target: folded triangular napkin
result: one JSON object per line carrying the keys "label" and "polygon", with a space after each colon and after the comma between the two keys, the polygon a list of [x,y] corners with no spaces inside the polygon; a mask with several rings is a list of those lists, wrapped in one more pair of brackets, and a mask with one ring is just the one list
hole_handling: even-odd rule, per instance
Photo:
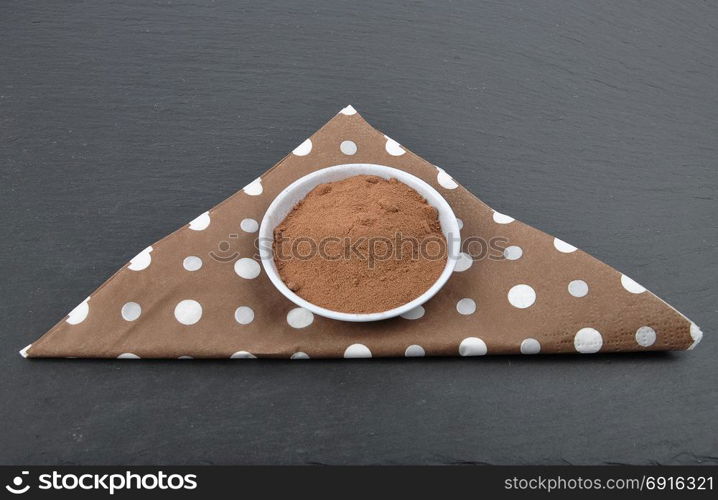
{"label": "folded triangular napkin", "polygon": [[[580,353],[692,349],[703,336],[695,324],[630,278],[567,243],[495,211],[457,184],[444,170],[429,163],[372,127],[350,105],[261,177],[177,231],[146,248],[38,340],[20,352],[27,357],[170,358],[334,358],[394,356],[472,356],[488,354]],[[446,198],[463,223],[462,238],[477,237],[486,242],[499,237],[506,250],[496,258],[473,259],[463,253],[452,277],[439,293],[425,305],[393,320],[369,323],[348,323],[325,319],[293,305],[275,289],[260,267],[255,246],[258,224],[271,201],[285,186],[314,170],[345,163],[374,163],[404,170],[433,185]]]}

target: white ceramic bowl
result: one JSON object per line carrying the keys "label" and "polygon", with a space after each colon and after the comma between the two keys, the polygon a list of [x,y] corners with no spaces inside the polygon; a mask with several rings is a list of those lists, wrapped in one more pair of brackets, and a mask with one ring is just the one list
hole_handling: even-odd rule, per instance
{"label": "white ceramic bowl", "polygon": [[[376,321],[398,316],[422,304],[435,295],[451,276],[459,254],[460,240],[458,222],[451,208],[444,198],[431,186],[419,178],[401,170],[376,164],[345,164],[326,168],[313,172],[297,180],[284,189],[273,201],[265,213],[259,230],[260,254],[264,270],[276,288],[293,303],[318,315],[333,319],[354,322]],[[390,310],[374,313],[349,313],[330,310],[311,303],[302,298],[287,287],[279,275],[274,261],[272,247],[274,230],[294,207],[300,201],[319,184],[336,181],[361,174],[366,175],[375,175],[386,179],[395,178],[414,189],[426,199],[429,204],[437,209],[442,231],[447,240],[448,257],[446,265],[440,276],[432,286],[417,298],[403,305]]]}

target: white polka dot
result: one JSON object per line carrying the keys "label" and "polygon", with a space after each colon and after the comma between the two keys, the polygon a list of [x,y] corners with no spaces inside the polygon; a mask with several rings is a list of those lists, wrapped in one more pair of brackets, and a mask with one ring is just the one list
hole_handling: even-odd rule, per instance
{"label": "white polka dot", "polygon": [[287,322],[291,327],[299,329],[304,328],[312,324],[314,317],[313,313],[306,309],[301,307],[297,307],[289,311],[286,318]]}
{"label": "white polka dot", "polygon": [[256,196],[261,195],[263,191],[263,187],[261,182],[261,178],[258,178],[243,188],[244,193],[251,196]]}
{"label": "white polka dot", "polygon": [[457,302],[456,308],[459,313],[463,315],[470,315],[474,313],[476,309],[476,305],[475,301],[469,298],[463,298]]}
{"label": "white polka dot", "polygon": [[357,111],[350,105],[348,105],[339,112],[345,115],[353,115],[357,113]]}
{"label": "white polka dot", "polygon": [[460,231],[461,229],[462,231],[464,224],[462,220],[463,219],[457,218],[457,223]]}
{"label": "white polka dot", "polygon": [[200,231],[205,230],[210,224],[211,220],[208,212],[204,212],[189,223],[189,227],[191,230]]}
{"label": "white polka dot", "polygon": [[239,324],[246,325],[252,322],[254,318],[254,311],[250,307],[246,306],[239,306],[235,311],[235,319]]}
{"label": "white polka dot", "polygon": [[690,335],[693,341],[693,343],[688,347],[688,351],[694,349],[701,341],[703,337],[703,334],[701,330],[695,323],[690,323]]}
{"label": "white polka dot", "polygon": [[458,188],[458,185],[453,178],[442,169],[436,165],[437,172],[438,170],[437,177],[437,181],[443,188],[452,190]]}
{"label": "white polka dot", "polygon": [[405,353],[405,357],[424,357],[425,355],[425,350],[419,345],[411,345],[406,348]]}
{"label": "white polka dot", "polygon": [[624,288],[631,293],[635,294],[639,294],[645,292],[647,288],[645,288],[632,279],[625,275],[621,275],[621,283]]}
{"label": "white polka dot", "polygon": [[72,325],[79,324],[85,320],[89,313],[89,304],[90,296],[72,310],[68,315],[66,322]]}
{"label": "white polka dot", "polygon": [[290,359],[295,360],[311,359],[309,355],[305,353],[300,351],[301,352],[296,352],[291,355]]}
{"label": "white polka dot", "polygon": [[536,294],[534,290],[531,286],[524,284],[520,284],[512,287],[508,293],[508,299],[511,305],[520,309],[524,309],[533,305],[536,299]]}
{"label": "white polka dot", "polygon": [[196,323],[201,319],[202,313],[202,307],[198,301],[187,299],[179,302],[175,307],[174,314],[178,322],[185,325],[192,325]]}
{"label": "white polka dot", "polygon": [[151,257],[150,253],[153,251],[153,247],[149,246],[133,258],[130,262],[128,268],[134,271],[139,271],[143,270],[149,266],[151,262]]}
{"label": "white polka dot", "polygon": [[425,310],[423,306],[418,306],[413,308],[401,315],[402,318],[410,320],[414,320],[422,318],[425,314]]}
{"label": "white polka dot", "polygon": [[583,297],[587,295],[589,290],[588,284],[582,280],[572,280],[568,285],[568,291],[572,296],[577,297]]}
{"label": "white polka dot", "polygon": [[199,270],[202,266],[203,262],[200,257],[194,256],[187,256],[183,261],[183,266],[185,270],[190,271],[195,271]]}
{"label": "white polka dot", "polygon": [[654,329],[648,326],[642,326],[636,331],[635,336],[636,342],[640,345],[644,347],[650,347],[655,343],[656,339],[656,333]]}
{"label": "white polka dot", "polygon": [[230,357],[230,359],[256,359],[256,356],[246,351],[240,351],[233,353]]}
{"label": "white polka dot", "polygon": [[509,246],[504,249],[503,254],[506,260],[517,260],[522,257],[523,251],[521,247],[517,246]]}
{"label": "white polka dot", "polygon": [[454,270],[456,272],[461,272],[465,271],[471,267],[473,263],[473,259],[465,252],[461,252],[457,260]]}
{"label": "white polka dot", "polygon": [[393,156],[399,156],[404,155],[405,151],[400,145],[400,144],[387,136],[384,137],[388,140],[385,145],[385,148],[388,153]]}
{"label": "white polka dot", "polygon": [[344,353],[344,358],[371,358],[372,354],[368,347],[362,344],[357,343],[349,346]]}
{"label": "white polka dot", "polygon": [[19,353],[23,358],[27,358],[28,356],[28,350],[31,348],[32,344],[31,344],[19,351]]}
{"label": "white polka dot", "polygon": [[578,249],[574,246],[569,244],[558,238],[554,238],[553,242],[554,246],[559,252],[566,253],[572,253]]}
{"label": "white polka dot", "polygon": [[250,258],[241,258],[236,261],[234,265],[234,269],[236,274],[241,277],[245,279],[253,279],[260,275],[261,270],[260,265],[254,260]]}
{"label": "white polka dot", "polygon": [[117,359],[141,359],[140,356],[137,355],[132,353],[123,353],[119,355],[118,354]]}
{"label": "white polka dot", "polygon": [[574,345],[576,350],[581,353],[596,353],[601,349],[603,342],[601,334],[596,330],[592,328],[581,328],[576,334],[574,340]]}
{"label": "white polka dot", "polygon": [[121,309],[121,315],[123,319],[130,322],[134,321],[140,317],[142,309],[139,303],[133,302],[126,302]]}
{"label": "white polka dot", "polygon": [[528,338],[523,340],[520,346],[520,350],[522,354],[530,355],[532,354],[536,354],[540,352],[541,348],[539,341],[533,338]]}
{"label": "white polka dot", "polygon": [[340,145],[340,149],[343,154],[348,155],[354,155],[357,151],[357,145],[353,141],[345,140],[347,141],[343,141]]}
{"label": "white polka dot", "polygon": [[251,218],[244,218],[240,224],[240,228],[244,231],[249,233],[253,233],[257,231],[259,227],[259,225],[257,221]]}
{"label": "white polka dot", "polygon": [[507,224],[513,222],[515,219],[509,216],[496,211],[494,211],[493,215],[493,219],[495,223],[502,224]]}
{"label": "white polka dot", "polygon": [[313,145],[311,139],[307,139],[303,142],[293,150],[293,154],[297,156],[305,156],[309,154],[312,150]]}
{"label": "white polka dot", "polygon": [[478,338],[474,337],[468,337],[461,342],[459,348],[459,354],[462,356],[482,356],[487,354],[487,347],[484,341]]}
{"label": "white polka dot", "polygon": [[195,359],[191,356],[185,355],[181,356],[180,356],[176,359],[183,360],[188,360]]}

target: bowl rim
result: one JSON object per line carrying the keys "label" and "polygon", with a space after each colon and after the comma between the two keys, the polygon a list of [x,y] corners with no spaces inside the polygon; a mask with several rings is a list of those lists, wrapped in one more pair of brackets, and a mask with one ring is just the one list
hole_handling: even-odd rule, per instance
{"label": "bowl rim", "polygon": [[[432,186],[420,178],[403,170],[378,164],[368,163],[349,163],[335,165],[317,170],[301,177],[290,184],[277,194],[265,212],[258,232],[260,258],[265,272],[276,289],[293,303],[318,315],[332,319],[353,322],[363,322],[378,321],[399,316],[423,304],[433,297],[445,284],[453,273],[459,256],[461,237],[457,219],[451,207],[443,196]],[[389,310],[372,313],[351,313],[336,311],[316,305],[304,299],[289,289],[279,275],[274,263],[273,246],[262,242],[274,242],[274,227],[270,227],[269,219],[284,204],[284,199],[299,188],[316,181],[310,190],[324,182],[335,182],[320,180],[328,174],[346,170],[348,174],[344,179],[357,175],[373,175],[362,172],[352,173],[358,167],[365,169],[376,170],[376,175],[386,178],[394,178],[414,189],[426,199],[428,203],[439,210],[439,218],[441,223],[442,214],[446,215],[448,227],[441,224],[444,235],[447,241],[447,262],[437,280],[422,294],[409,302]]]}

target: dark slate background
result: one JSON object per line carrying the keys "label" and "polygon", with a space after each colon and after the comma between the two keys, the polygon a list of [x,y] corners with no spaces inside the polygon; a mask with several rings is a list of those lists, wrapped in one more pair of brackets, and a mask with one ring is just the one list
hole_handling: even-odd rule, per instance
{"label": "dark slate background", "polygon": [[[718,375],[716,327],[718,133],[718,6],[710,1],[516,2],[296,2],[225,1],[50,2],[2,1],[0,7],[0,224],[4,230],[0,256],[0,464],[406,463],[665,463],[718,463]],[[707,338],[694,352],[650,355],[506,357],[463,359],[288,362],[26,361],[16,351],[33,341],[140,250],[233,193],[267,169],[344,106],[351,103],[378,128],[445,169],[491,206],[577,245],[635,278],[702,326]]]}

